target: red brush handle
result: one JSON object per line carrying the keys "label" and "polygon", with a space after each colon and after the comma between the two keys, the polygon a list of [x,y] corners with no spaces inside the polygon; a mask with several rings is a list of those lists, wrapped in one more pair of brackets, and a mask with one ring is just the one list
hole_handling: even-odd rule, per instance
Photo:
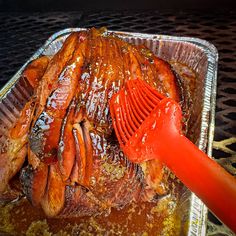
{"label": "red brush handle", "polygon": [[213,160],[200,150],[184,136],[180,135],[170,142],[167,140],[159,146],[158,154],[158,158],[162,157],[161,159],[189,189],[197,195],[208,207],[213,212],[227,225],[236,233],[236,178],[232,176]]}
{"label": "red brush handle", "polygon": [[185,137],[181,133],[181,108],[174,100],[167,98],[163,98],[136,131],[134,135],[125,143],[127,144],[121,146],[127,156],[131,161],[139,163],[152,159],[159,159],[174,172],[177,177],[209,207],[223,222],[236,232],[236,179],[232,176],[218,164],[199,149]]}

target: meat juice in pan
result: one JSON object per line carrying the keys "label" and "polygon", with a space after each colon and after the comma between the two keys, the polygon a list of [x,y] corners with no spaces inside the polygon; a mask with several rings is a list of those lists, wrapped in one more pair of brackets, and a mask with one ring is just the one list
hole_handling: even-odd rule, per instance
{"label": "meat juice in pan", "polygon": [[[112,36],[105,35],[104,38],[96,35],[102,33],[92,29],[88,43],[92,49],[83,60],[88,60],[87,64],[82,62],[83,66],[81,76],[81,92],[76,99],[80,101],[82,121],[82,133],[87,132],[86,123],[93,121],[95,129],[90,129],[90,137],[93,144],[93,155],[98,158],[94,160],[94,176],[90,176],[90,183],[86,182],[86,175],[78,177],[75,183],[83,185],[88,188],[103,205],[95,204],[88,206],[88,199],[80,200],[76,199],[74,192],[79,188],[80,194],[88,194],[86,188],[74,187],[69,185],[65,186],[66,198],[65,207],[59,210],[59,214],[53,215],[55,209],[50,209],[50,199],[39,201],[45,213],[55,218],[47,218],[47,222],[39,220],[46,217],[41,210],[36,210],[24,199],[3,207],[1,213],[5,219],[1,227],[3,231],[19,230],[31,233],[38,230],[49,230],[47,224],[54,233],[64,230],[69,232],[92,233],[128,234],[132,233],[145,234],[178,234],[182,220],[177,207],[179,195],[182,190],[182,185],[166,170],[150,163],[143,164],[142,168],[127,161],[123,156],[112,133],[112,129],[107,108],[108,101],[114,92],[117,92],[125,79],[130,77],[141,76],[148,78],[149,82],[161,92],[174,98],[181,103],[185,116],[185,131],[191,114],[191,106],[194,96],[193,92],[196,75],[187,67],[179,63],[173,62],[173,67],[177,72],[175,76],[179,91],[169,88],[171,84],[165,85],[165,79],[152,69],[153,59],[152,54],[142,46],[133,48]],[[59,108],[64,118],[69,106],[75,109],[75,102],[70,94],[66,98],[68,103],[64,108],[60,100],[58,104],[55,97],[61,87],[40,91],[45,94],[39,100],[39,105],[36,109],[37,117],[29,137],[30,148],[38,158],[44,156],[40,161],[46,165],[54,163],[54,146],[40,148],[42,140],[36,136],[43,137],[38,130],[44,130],[40,126],[44,117],[56,113]],[[110,50],[106,47],[111,46],[110,51],[115,52],[119,50],[131,52],[132,56],[125,60],[125,65],[130,65],[130,71],[123,69],[124,73],[118,73],[123,62],[119,61],[119,55],[111,54],[105,60],[102,56]],[[159,167],[160,172],[165,172],[159,185],[154,195],[149,182],[153,183],[150,177],[155,171]],[[111,73],[116,73],[110,85],[105,80],[106,88],[97,88],[105,81],[97,81],[103,79],[107,71]],[[123,175],[131,170],[132,174],[127,176],[136,181],[126,181],[119,185],[119,175]],[[24,168],[21,180],[27,182],[32,170],[28,166]],[[33,204],[38,204],[32,196],[27,184],[23,183],[26,194]],[[137,58],[142,59],[136,50],[140,50],[147,61],[142,61],[140,69],[137,69]],[[72,175],[74,166],[70,168],[69,175],[65,173],[64,177],[66,182]],[[112,71],[105,68],[116,58]],[[171,71],[168,64],[156,58],[162,67],[167,67]],[[66,89],[73,90],[73,87],[66,82]],[[88,84],[89,77],[94,77],[93,83]],[[138,195],[138,203],[131,201]],[[94,37],[99,37],[99,43],[95,42]],[[30,165],[38,165],[34,159]],[[63,87],[64,76],[60,80]],[[54,142],[49,135],[49,143]],[[159,76],[159,80],[155,81],[152,79]],[[57,143],[61,141],[63,138],[58,138]],[[86,36],[80,35],[80,40]],[[53,87],[53,80],[49,85]],[[80,173],[87,172],[81,169]],[[91,183],[94,178],[96,183]],[[30,161],[35,157],[29,157]],[[100,211],[104,212],[99,216]],[[61,118],[61,128],[63,122]],[[162,185],[166,185],[162,190]],[[108,39],[109,43],[104,42]],[[98,93],[99,89],[103,91]],[[65,172],[68,170],[62,168]],[[109,136],[109,140],[105,137]]]}

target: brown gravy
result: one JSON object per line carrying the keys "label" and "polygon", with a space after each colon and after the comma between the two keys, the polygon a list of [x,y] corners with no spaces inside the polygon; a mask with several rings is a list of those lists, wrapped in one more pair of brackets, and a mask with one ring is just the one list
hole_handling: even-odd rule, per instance
{"label": "brown gravy", "polygon": [[157,201],[157,203],[144,203],[138,204],[134,203],[119,211],[114,208],[108,216],[103,215],[94,217],[83,217],[66,219],[52,218],[46,218],[42,210],[33,208],[25,198],[10,204],[0,206],[0,232],[9,233],[9,235],[59,235],[128,235],[179,235],[180,233],[181,220],[179,214],[177,214],[177,200],[175,196],[169,195]]}

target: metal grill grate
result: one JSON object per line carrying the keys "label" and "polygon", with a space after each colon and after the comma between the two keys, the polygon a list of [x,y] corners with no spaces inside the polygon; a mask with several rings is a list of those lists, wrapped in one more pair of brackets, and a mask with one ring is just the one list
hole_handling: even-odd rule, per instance
{"label": "metal grill grate", "polygon": [[[197,37],[208,40],[216,46],[219,52],[219,68],[217,90],[216,123],[213,155],[231,174],[236,175],[236,16],[235,12],[214,12],[206,14],[203,12],[172,12],[163,13],[157,12],[106,12],[86,13],[82,14],[77,12],[63,13],[40,13],[28,14],[24,13],[18,14],[0,13],[0,87],[4,85],[22,65],[44,42],[50,35],[59,30],[70,27],[100,27],[104,26],[112,30],[129,31],[147,33],[153,33]],[[209,213],[208,231],[208,235],[232,235],[214,216]]]}

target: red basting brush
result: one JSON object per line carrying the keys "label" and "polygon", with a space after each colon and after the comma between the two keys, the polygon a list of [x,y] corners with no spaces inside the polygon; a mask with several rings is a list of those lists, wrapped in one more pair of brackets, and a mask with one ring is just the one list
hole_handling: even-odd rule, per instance
{"label": "red basting brush", "polygon": [[127,81],[126,86],[111,98],[110,105],[110,110],[115,131],[121,147],[128,159],[133,162],[139,163],[153,159],[159,159],[193,192],[203,201],[212,212],[213,212],[236,233],[236,178],[233,177],[218,164],[199,149],[181,133],[181,124],[182,114],[180,106],[175,101],[160,94],[145,82],[139,79]]}

